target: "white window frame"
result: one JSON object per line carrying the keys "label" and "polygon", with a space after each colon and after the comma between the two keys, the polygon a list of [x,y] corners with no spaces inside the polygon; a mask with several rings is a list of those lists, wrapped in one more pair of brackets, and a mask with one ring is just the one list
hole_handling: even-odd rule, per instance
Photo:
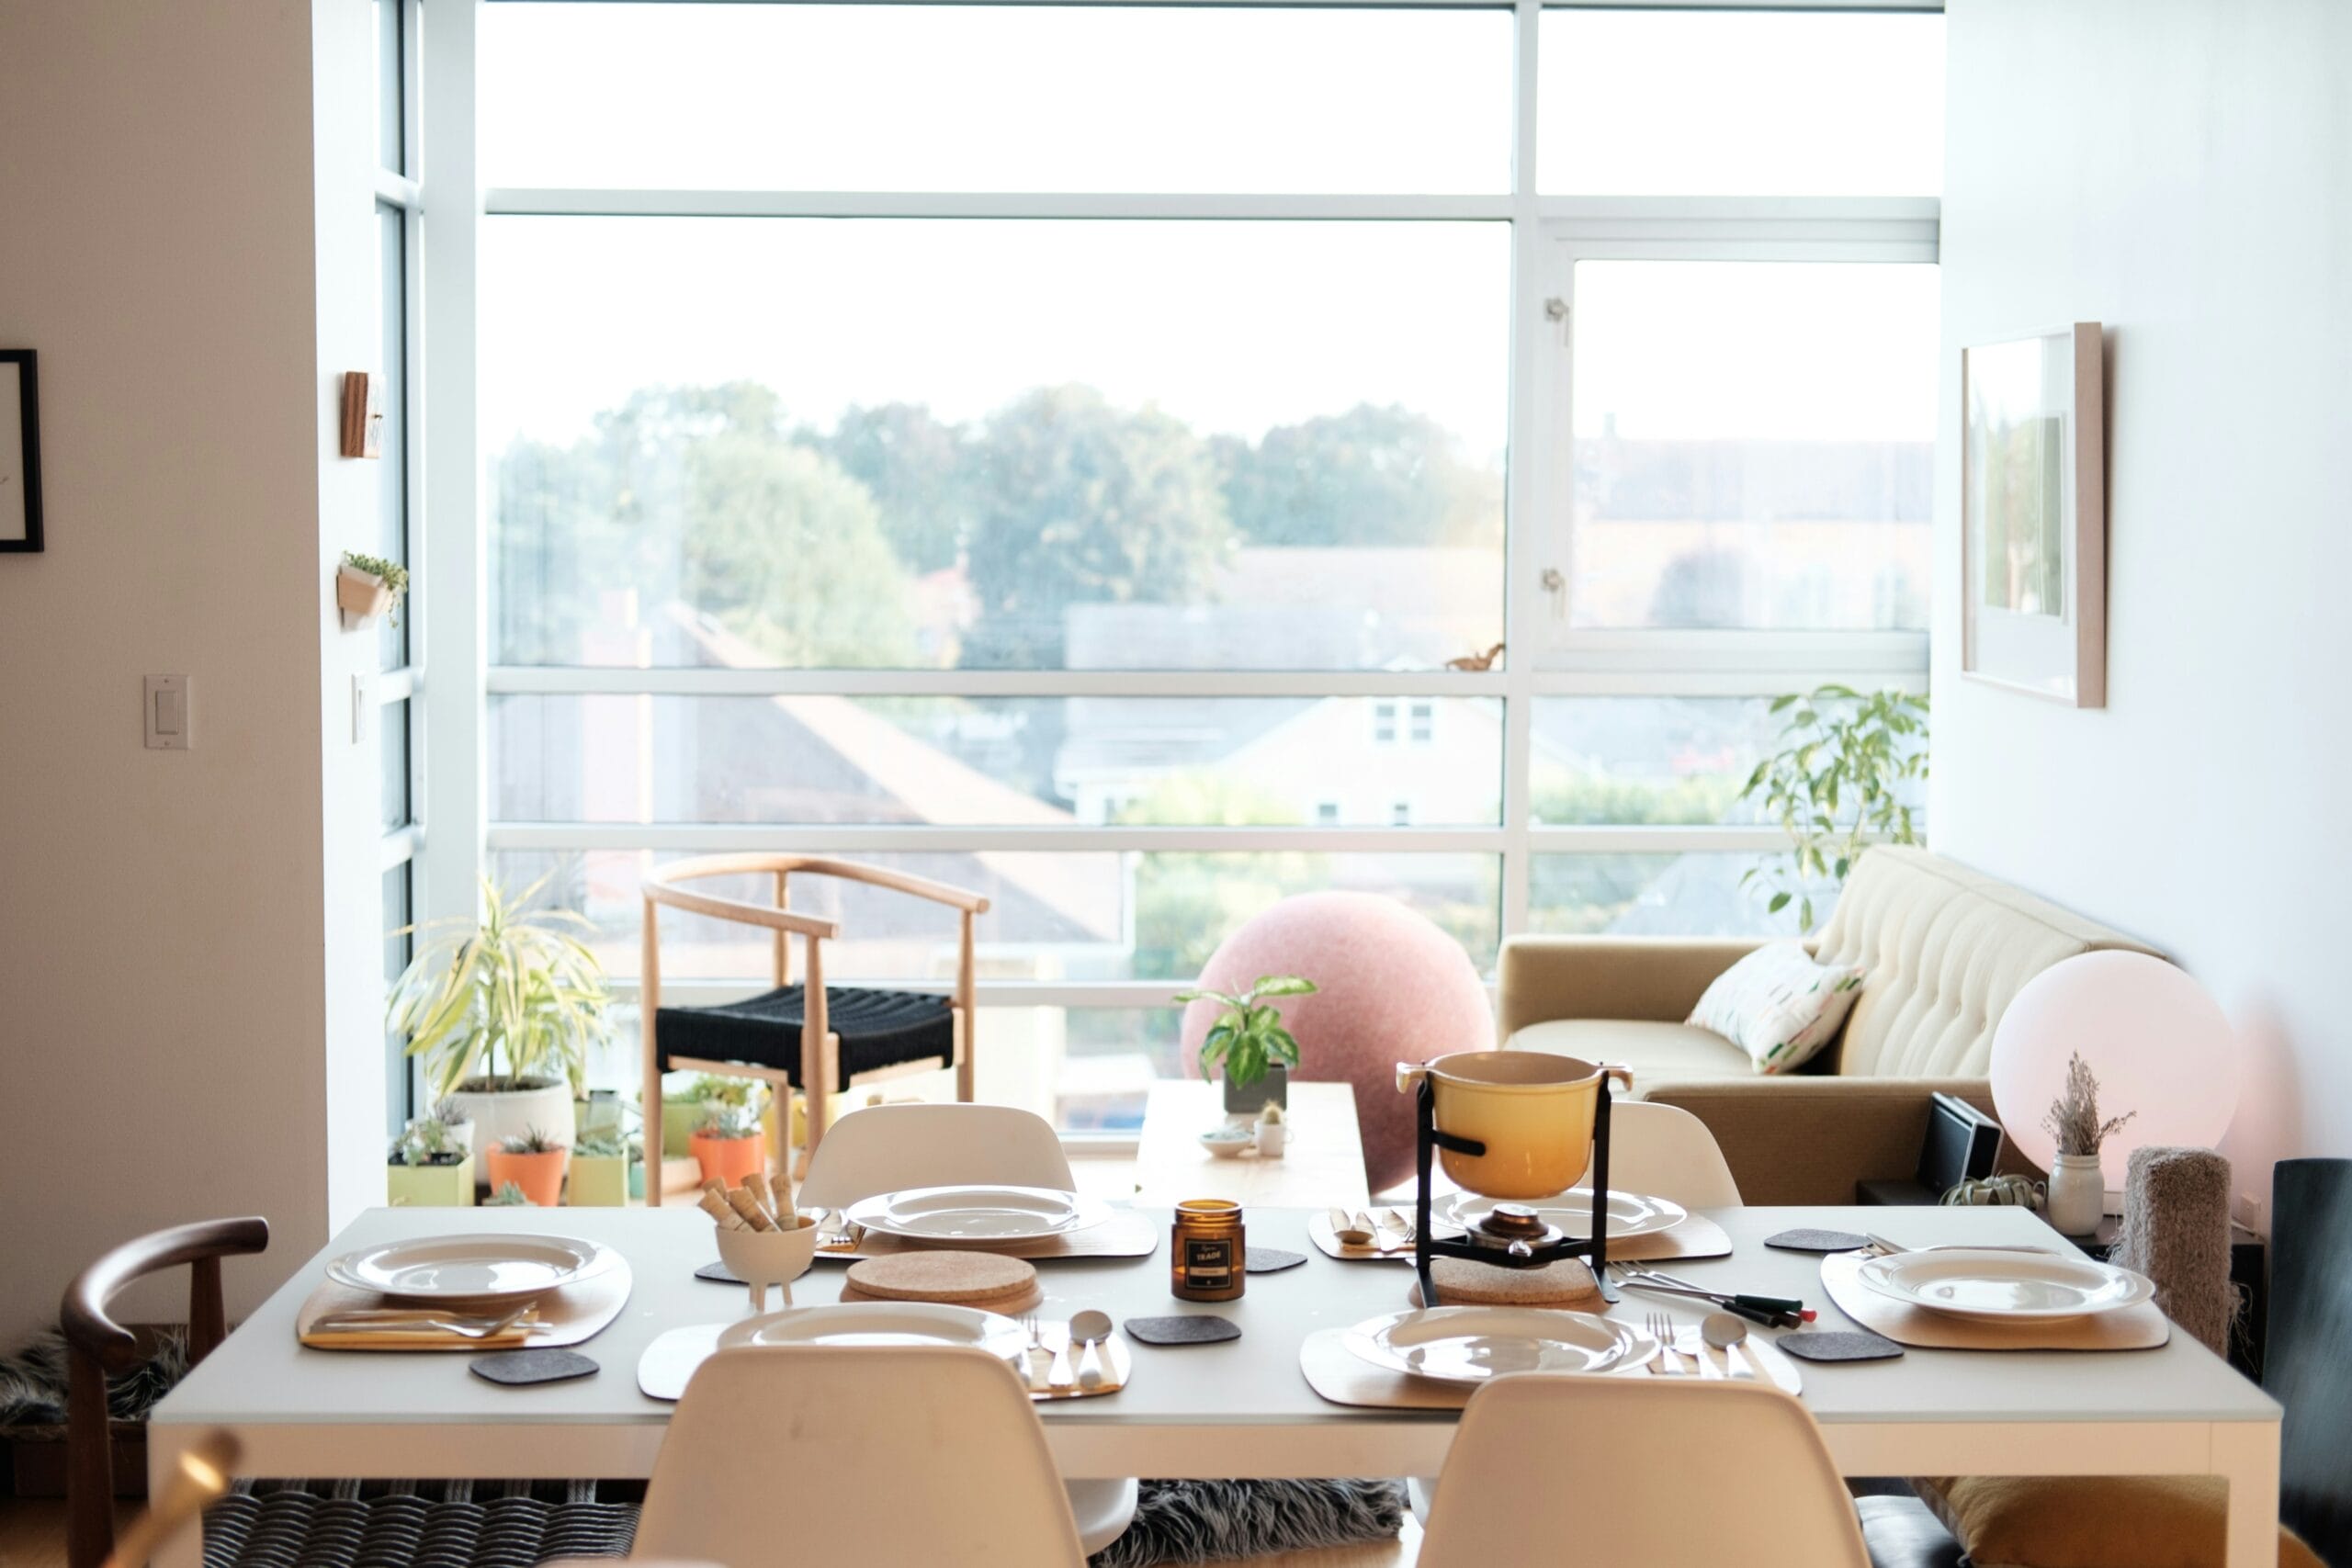
{"label": "white window frame", "polygon": [[[426,793],[437,829],[426,850],[432,913],[468,912],[489,851],[646,850],[684,855],[724,849],[877,854],[908,851],[1312,851],[1479,853],[1499,858],[1501,936],[1529,931],[1531,863],[1536,854],[1764,852],[1786,844],[1771,827],[1544,826],[1531,820],[1530,775],[1534,701],[1557,696],[1767,696],[1835,679],[1925,691],[1928,668],[1924,633],[1568,632],[1556,626],[1543,580],[1547,567],[1566,571],[1566,445],[1544,439],[1565,424],[1574,259],[1770,259],[1937,261],[1939,204],[1935,198],[1566,197],[1542,195],[1536,164],[1538,1],[1410,0],[1409,4],[1510,10],[1515,25],[1511,189],[1493,196],[934,193],[480,188],[474,143],[475,6],[483,0],[427,0],[425,134],[435,154],[424,189],[435,200],[426,328],[434,588],[425,622],[435,656]],[[527,214],[734,217],[1487,220],[1510,225],[1510,411],[1504,586],[1508,656],[1495,671],[1408,672],[857,671],[492,667],[486,664],[484,525],[474,391],[474,272],[479,217]],[[1505,715],[1500,818],[1493,826],[1256,828],[497,823],[485,820],[485,706],[494,695],[595,694],[708,695],[821,694],[850,695],[1503,698]],[[980,982],[983,1005],[1131,1008],[1170,1006],[1182,981]],[[1809,0],[1752,8],[1941,11],[1941,0]],[[741,995],[744,984],[669,981],[663,994],[684,1002]],[[1747,0],[1687,0],[1693,8],[1739,8]],[[1408,739],[1408,705],[1398,703],[1398,741]],[[1409,0],[1310,0],[1377,6]]]}

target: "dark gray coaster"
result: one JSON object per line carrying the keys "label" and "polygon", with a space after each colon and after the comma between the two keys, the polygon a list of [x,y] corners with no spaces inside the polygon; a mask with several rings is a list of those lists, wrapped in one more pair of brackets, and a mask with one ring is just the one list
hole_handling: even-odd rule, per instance
{"label": "dark gray coaster", "polygon": [[1306,1261],[1306,1254],[1271,1247],[1249,1247],[1246,1253],[1245,1271],[1253,1274],[1276,1272],[1302,1265]]}
{"label": "dark gray coaster", "polygon": [[1869,1238],[1860,1234],[1832,1230],[1800,1228],[1779,1233],[1765,1239],[1763,1245],[1780,1249],[1823,1253],[1830,1253],[1858,1250],[1870,1245]]}
{"label": "dark gray coaster", "polygon": [[695,1270],[695,1278],[709,1281],[741,1286],[746,1282],[731,1271],[723,1261],[704,1266]]}
{"label": "dark gray coaster", "polygon": [[469,1363],[472,1374],[496,1383],[516,1386],[562,1381],[592,1375],[600,1370],[598,1362],[583,1355],[563,1348],[537,1348],[496,1353],[479,1357]]}
{"label": "dark gray coaster", "polygon": [[1214,1343],[1237,1339],[1242,1335],[1239,1326],[1223,1316],[1197,1315],[1129,1318],[1123,1326],[1129,1337],[1146,1344],[1168,1346]]}
{"label": "dark gray coaster", "polygon": [[1774,1342],[1781,1350],[1798,1358],[1819,1362],[1871,1360],[1901,1357],[1905,1352],[1899,1343],[1868,1331],[1804,1331],[1783,1335]]}

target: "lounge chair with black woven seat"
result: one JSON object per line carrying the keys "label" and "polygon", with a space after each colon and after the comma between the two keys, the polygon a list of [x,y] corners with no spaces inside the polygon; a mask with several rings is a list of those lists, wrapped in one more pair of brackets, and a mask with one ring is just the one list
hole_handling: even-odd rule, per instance
{"label": "lounge chair with black woven seat", "polygon": [[[642,989],[645,1105],[660,1105],[662,1075],[679,1069],[759,1079],[782,1089],[781,1102],[797,1088],[808,1097],[808,1149],[812,1152],[822,1135],[832,1095],[854,1085],[910,1073],[954,1067],[959,1101],[972,1100],[976,918],[989,908],[986,897],[947,885],[852,862],[785,854],[739,854],[704,857],[659,867],[643,883]],[[791,909],[788,885],[795,874],[835,877],[929,900],[959,912],[959,947],[955,984],[948,995],[826,986],[822,943],[840,937],[840,923]],[[660,1004],[659,910],[663,907],[772,931],[775,987],[757,996],[712,1007],[664,1007]],[[686,886],[703,878],[748,875],[772,877],[775,901],[771,908]],[[804,942],[805,983],[793,983],[790,941],[797,934]],[[659,1179],[648,1182],[648,1204],[661,1202]]]}

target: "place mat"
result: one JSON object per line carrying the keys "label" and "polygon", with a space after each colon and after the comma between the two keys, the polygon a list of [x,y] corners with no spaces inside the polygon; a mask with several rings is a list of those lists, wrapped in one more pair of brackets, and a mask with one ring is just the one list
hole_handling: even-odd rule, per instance
{"label": "place mat", "polygon": [[[1654,1262],[1728,1256],[1732,1249],[1729,1236],[1719,1224],[1701,1214],[1692,1214],[1671,1228],[1645,1236],[1611,1239],[1607,1251],[1611,1261]],[[1326,1256],[1345,1261],[1413,1260],[1414,1249],[1410,1244],[1384,1250],[1373,1246],[1348,1246],[1336,1239],[1327,1212],[1317,1210],[1309,1213],[1307,1226],[1310,1238]],[[1441,1222],[1432,1232],[1441,1240],[1462,1233]]]}
{"label": "place mat", "polygon": [[[680,1398],[696,1369],[718,1348],[718,1340],[729,1324],[705,1324],[672,1329],[657,1337],[641,1355],[637,1371],[639,1392],[655,1400],[673,1402]],[[1120,1392],[1132,1379],[1134,1367],[1131,1350],[1114,1336],[1095,1343],[1104,1382],[1095,1389],[1030,1389],[1033,1403],[1098,1397]],[[1039,1323],[1040,1343],[1048,1350],[1059,1348],[1069,1355],[1075,1372],[1078,1353],[1070,1349],[1068,1321]]]}
{"label": "place mat", "polygon": [[1781,1351],[1800,1359],[1820,1362],[1861,1361],[1897,1358],[1905,1354],[1901,1344],[1867,1330],[1841,1331],[1804,1330],[1787,1333],[1777,1342]]}
{"label": "place mat", "polygon": [[2120,1311],[2071,1319],[1994,1324],[1962,1318],[1900,1303],[1867,1288],[1856,1278],[1863,1258],[1849,1252],[1824,1257],[1821,1267],[1822,1282],[1839,1310],[1861,1326],[1904,1345],[1917,1348],[1986,1350],[2132,1350],[2155,1348],[2168,1342],[2172,1325],[2152,1301]]}
{"label": "place mat", "polygon": [[1245,1248],[1245,1271],[1250,1275],[1277,1272],[1303,1265],[1307,1259],[1306,1254],[1277,1248],[1250,1246]]}
{"label": "place mat", "polygon": [[[1301,1344],[1300,1369],[1314,1392],[1329,1403],[1358,1407],[1459,1411],[1476,1389],[1408,1375],[1374,1365],[1359,1358],[1345,1346],[1346,1327],[1315,1331]],[[1767,1338],[1754,1334],[1741,1348],[1758,1371],[1792,1394],[1801,1393],[1802,1381],[1797,1367]],[[1646,1364],[1601,1375],[1615,1377],[1664,1377]],[[1679,1325],[1693,1326],[1695,1318],[1677,1318]]]}
{"label": "place mat", "polygon": [[1015,1242],[989,1243],[960,1243],[935,1238],[914,1240],[865,1232],[856,1246],[819,1247],[817,1258],[869,1258],[939,1250],[965,1251],[1037,1260],[1082,1258],[1142,1258],[1156,1252],[1165,1222],[1132,1210],[1116,1211],[1102,1224],[1063,1235]]}
{"label": "place mat", "polygon": [[468,1365],[470,1374],[504,1386],[523,1386],[570,1380],[595,1374],[601,1369],[597,1361],[570,1350],[552,1348],[535,1348],[496,1353],[478,1358]]}
{"label": "place mat", "polygon": [[1777,1249],[1820,1253],[1857,1251],[1871,1244],[1867,1235],[1844,1231],[1800,1228],[1781,1232],[1766,1238],[1762,1245]]}
{"label": "place mat", "polygon": [[1227,1318],[1213,1314],[1190,1314],[1182,1315],[1132,1317],[1122,1325],[1126,1334],[1145,1344],[1163,1347],[1218,1343],[1238,1339],[1242,1335],[1239,1326]]}
{"label": "place mat", "polygon": [[429,1330],[390,1333],[380,1330],[313,1334],[310,1325],[331,1313],[381,1306],[414,1307],[417,1303],[322,1281],[297,1313],[297,1334],[303,1345],[321,1349],[481,1352],[491,1350],[560,1347],[580,1344],[598,1334],[617,1317],[630,1294],[633,1275],[625,1258],[594,1278],[551,1292],[538,1299],[537,1321],[491,1338],[469,1338]]}
{"label": "place mat", "polygon": [[[1432,1259],[1432,1277],[1442,1305],[1479,1304],[1568,1307],[1589,1311],[1601,1300],[1588,1264],[1578,1259],[1562,1259],[1537,1269],[1517,1269],[1464,1259],[1440,1258]],[[1409,1305],[1422,1306],[1419,1279],[1414,1278],[1407,1292]]]}

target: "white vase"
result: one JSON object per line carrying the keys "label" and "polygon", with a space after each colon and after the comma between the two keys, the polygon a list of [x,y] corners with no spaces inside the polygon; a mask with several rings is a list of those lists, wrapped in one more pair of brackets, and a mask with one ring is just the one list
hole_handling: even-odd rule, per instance
{"label": "white vase", "polygon": [[2086,1236],[2096,1231],[2105,1213],[2105,1189],[2101,1163],[2098,1155],[2061,1155],[2056,1156],[2047,1186],[2046,1219],[2052,1227],[2066,1236]]}
{"label": "white vase", "polygon": [[469,1112],[473,1128],[471,1147],[480,1154],[497,1148],[507,1136],[520,1136],[535,1129],[569,1145],[575,1141],[574,1101],[570,1085],[560,1079],[537,1089],[500,1091],[454,1090],[447,1098]]}

